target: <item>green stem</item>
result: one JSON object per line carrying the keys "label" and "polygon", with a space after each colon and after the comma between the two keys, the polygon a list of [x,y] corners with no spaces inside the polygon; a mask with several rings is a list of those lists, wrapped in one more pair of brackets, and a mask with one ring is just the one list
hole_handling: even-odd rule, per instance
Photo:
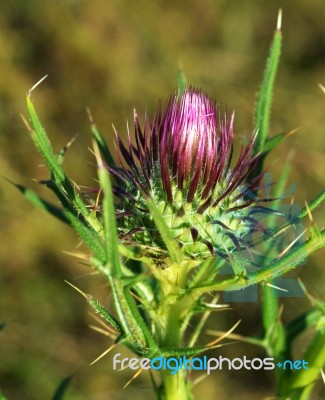
{"label": "green stem", "polygon": [[167,370],[161,372],[162,384],[162,396],[159,398],[166,400],[188,400],[191,398],[188,392],[187,387],[185,376],[186,371],[180,370],[176,374],[172,375],[170,370]]}
{"label": "green stem", "polygon": [[[168,284],[163,288],[167,291],[164,294],[164,298],[167,303],[164,308],[165,320],[165,331],[163,335],[162,340],[164,347],[178,349],[182,344],[182,335],[181,331],[182,321],[184,314],[189,308],[193,301],[193,297],[186,295],[176,295]],[[191,400],[190,385],[186,378],[186,369],[181,369],[172,375],[173,370],[167,369],[165,370],[161,370],[161,386],[159,392],[161,400]],[[188,273],[189,265],[186,267],[185,264],[178,274],[178,283],[180,292],[183,292],[186,282],[186,277]]]}

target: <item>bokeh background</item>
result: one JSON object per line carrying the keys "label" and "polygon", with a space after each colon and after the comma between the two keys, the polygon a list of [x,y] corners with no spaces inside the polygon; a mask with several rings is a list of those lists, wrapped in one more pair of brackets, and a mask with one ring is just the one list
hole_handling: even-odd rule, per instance
{"label": "bokeh background", "polygon": [[[318,86],[319,81],[325,83],[325,8],[323,0],[250,1],[202,0],[175,1],[77,0],[35,1],[35,0],[0,1],[0,128],[1,175],[39,191],[46,198],[52,197],[32,179],[45,179],[47,174],[22,122],[20,113],[26,115],[25,94],[45,73],[50,76],[33,94],[34,103],[57,151],[77,134],[77,139],[69,152],[65,165],[66,171],[79,184],[89,186],[95,185],[94,159],[89,149],[91,142],[86,107],[90,108],[97,124],[113,148],[112,122],[123,135],[126,131],[126,120],[132,121],[133,106],[137,108],[139,114],[152,114],[159,99],[164,99],[175,90],[177,67],[182,65],[191,84],[201,87],[218,100],[224,109],[236,110],[235,128],[238,135],[251,134],[253,127],[252,116],[256,93],[260,83],[279,8],[283,9],[283,51],[274,97],[271,130],[273,134],[301,127],[300,131],[286,141],[267,162],[276,180],[288,155],[292,154],[290,182],[297,185],[295,201],[302,204],[320,191],[324,182],[324,121],[325,97]],[[103,281],[62,251],[74,251],[80,242],[72,231],[27,202],[14,187],[2,179],[0,183],[1,238],[0,245],[0,322],[6,325],[0,332],[0,387],[10,400],[51,399],[62,378],[74,374],[66,399],[76,400],[137,399],[154,399],[148,374],[144,374],[123,391],[122,386],[132,377],[130,371],[112,372],[112,354],[89,368],[89,363],[110,345],[110,339],[91,330],[88,325],[96,322],[88,315],[88,308],[83,298],[64,283],[66,279],[98,297],[105,305],[110,303],[109,293]],[[195,391],[198,399],[263,399],[273,395],[273,374],[236,372],[232,373],[215,373],[196,386]],[[216,329],[226,329],[239,319],[244,319],[237,331],[243,334],[256,334],[261,327],[259,304],[233,303],[234,311],[215,315],[210,324]],[[317,252],[297,272],[313,295],[324,300],[324,252]],[[286,322],[310,306],[306,299],[289,299],[285,301],[283,317]],[[234,345],[226,347],[223,354],[234,356],[264,356],[263,352],[251,346]],[[303,350],[312,332],[308,332],[297,347],[297,354]],[[314,217],[320,226],[323,222],[319,211]],[[319,385],[315,399],[324,395]],[[121,348],[124,355],[131,355]]]}

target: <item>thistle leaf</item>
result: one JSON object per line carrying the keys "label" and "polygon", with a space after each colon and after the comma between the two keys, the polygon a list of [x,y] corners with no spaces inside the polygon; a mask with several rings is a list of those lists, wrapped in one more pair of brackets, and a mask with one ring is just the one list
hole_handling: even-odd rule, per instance
{"label": "thistle leaf", "polygon": [[286,336],[287,346],[290,351],[293,342],[297,336],[306,330],[316,325],[323,316],[324,318],[324,310],[322,310],[318,307],[314,307],[314,308],[299,316],[289,323],[286,327]]}
{"label": "thistle leaf", "polygon": [[170,230],[166,224],[165,221],[157,208],[151,198],[146,199],[147,206],[150,212],[162,238],[165,243],[168,250],[170,256],[173,262],[177,263],[181,262],[181,256],[179,247]]}
{"label": "thistle leaf", "polygon": [[[44,159],[51,176],[55,190],[60,200],[64,198],[67,200],[64,202],[70,204],[70,209],[73,208],[76,212],[77,215],[83,215],[89,224],[96,232],[101,233],[101,227],[94,215],[90,213],[86,206],[80,197],[76,189],[67,177],[63,171],[58,158],[54,153],[47,135],[39,119],[29,94],[27,95],[27,107],[30,120],[32,124],[32,128],[25,120],[25,123],[30,133],[35,145]],[[65,208],[67,204],[63,204]]]}
{"label": "thistle leaf", "polygon": [[87,294],[87,300],[90,305],[94,310],[97,313],[112,327],[117,331],[121,333],[123,332],[122,328],[119,322],[101,305],[100,302],[91,295]]}
{"label": "thistle leaf", "polygon": [[114,204],[113,199],[113,195],[109,175],[107,170],[104,166],[99,151],[98,146],[94,143],[94,148],[98,166],[98,175],[100,183],[100,186],[103,192],[102,208],[103,212],[104,230],[104,236],[106,259],[111,268],[111,273],[114,278],[118,279],[123,276],[120,259],[119,250],[119,245],[116,225]]}
{"label": "thistle leaf", "polygon": [[[65,214],[70,223],[73,227],[80,237],[85,243],[93,252],[95,256],[100,262],[103,265],[105,265],[107,261],[104,246],[100,238],[96,232],[95,232],[89,227],[79,218],[70,212],[66,210]],[[106,271],[106,275],[109,273]]]}
{"label": "thistle leaf", "polygon": [[30,133],[35,145],[38,149],[45,161],[50,172],[54,179],[57,184],[63,183],[65,179],[64,173],[61,167],[58,162],[58,160],[53,151],[51,144],[45,131],[38,117],[33,104],[29,95],[28,94],[27,99],[27,107],[30,120],[32,124],[32,129],[27,125],[29,129]]}
{"label": "thistle leaf", "polygon": [[106,164],[109,166],[114,166],[116,165],[113,157],[102,135],[99,131],[94,121],[91,113],[89,109],[87,109],[89,118],[91,124],[90,127],[93,137],[97,144]]}
{"label": "thistle leaf", "polygon": [[309,211],[312,211],[319,207],[325,199],[325,190],[324,190],[318,194],[315,198],[308,203],[306,207],[303,208],[299,214],[297,214],[297,219],[299,219],[303,218],[309,214]]}
{"label": "thistle leaf", "polygon": [[37,194],[32,190],[22,185],[18,184],[15,183],[7,179],[10,183],[16,187],[25,197],[26,199],[38,207],[46,211],[58,219],[65,223],[69,224],[69,221],[65,214],[63,210],[57,207],[51,203],[43,199]]}
{"label": "thistle leaf", "polygon": [[320,322],[319,326],[306,351],[303,358],[308,364],[308,369],[303,368],[297,371],[286,380],[285,384],[288,393],[293,393],[295,389],[299,389],[295,392],[301,395],[294,398],[307,399],[318,378],[320,377],[321,370],[325,365],[325,330],[324,317]]}
{"label": "thistle leaf", "polygon": [[257,154],[263,151],[269,134],[269,126],[271,105],[275,79],[280,57],[282,40],[281,25],[281,12],[280,10],[277,28],[274,35],[270,50],[269,56],[267,62],[261,87],[257,97],[254,125],[258,133],[254,146],[253,153]]}
{"label": "thistle leaf", "polygon": [[271,137],[272,138],[267,138],[263,147],[262,154],[265,156],[271,151],[277,147],[280,144],[288,137],[292,135],[296,130],[292,131],[286,132],[283,132]]}
{"label": "thistle leaf", "polygon": [[119,247],[115,217],[115,211],[112,192],[108,170],[104,167],[98,147],[94,142],[94,148],[98,166],[98,174],[100,183],[104,196],[102,203],[103,210],[105,250],[108,264],[110,267],[109,281],[112,291],[115,306],[122,329],[129,344],[136,352],[145,353],[147,348],[154,349],[158,348],[147,326],[144,321],[130,292],[129,281],[123,273],[119,252]]}

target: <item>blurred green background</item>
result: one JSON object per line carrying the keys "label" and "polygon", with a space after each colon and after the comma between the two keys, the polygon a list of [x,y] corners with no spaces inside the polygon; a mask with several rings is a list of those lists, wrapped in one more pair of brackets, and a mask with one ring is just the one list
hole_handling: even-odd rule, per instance
{"label": "blurred green background", "polygon": [[[47,179],[47,172],[25,129],[19,114],[25,114],[25,94],[45,73],[50,75],[32,95],[37,109],[56,150],[78,134],[65,163],[66,172],[80,185],[95,186],[94,159],[89,149],[91,142],[86,107],[90,108],[97,124],[113,148],[112,122],[123,136],[126,131],[126,120],[132,121],[133,106],[141,116],[146,110],[151,116],[159,99],[164,100],[175,88],[177,67],[181,63],[191,84],[201,87],[220,102],[223,109],[236,110],[235,128],[238,135],[249,134],[253,131],[252,115],[256,92],[260,83],[279,8],[283,7],[283,53],[275,90],[271,130],[273,134],[301,127],[300,131],[286,141],[267,162],[276,180],[288,155],[292,151],[292,171],[289,182],[298,185],[294,200],[302,204],[320,191],[324,182],[324,117],[325,98],[318,86],[318,82],[325,84],[325,5],[323,0],[252,1],[192,0],[185,1],[67,0],[46,1],[16,0],[0,2],[0,128],[1,175],[35,189],[45,197],[51,198],[48,193],[31,179]],[[111,344],[111,340],[89,329],[88,324],[92,323],[85,300],[64,283],[66,279],[99,298],[104,304],[110,304],[110,298],[104,282],[98,276],[89,276],[90,270],[62,252],[75,250],[79,243],[73,231],[32,206],[6,180],[0,182],[1,209],[0,286],[0,322],[7,324],[0,334],[0,387],[10,400],[50,399],[59,383],[66,375],[75,374],[66,398],[75,400],[138,399],[154,399],[148,374],[144,374],[123,391],[122,386],[131,378],[131,371],[112,372],[112,355],[107,356],[92,367],[87,365]],[[216,372],[195,387],[197,399],[261,399],[273,396],[272,374],[235,372],[227,374]],[[244,334],[256,334],[261,326],[258,304],[233,303],[234,311],[214,315],[211,324],[215,329],[226,329],[239,319],[244,319],[237,332]],[[308,259],[308,263],[297,271],[312,294],[324,300],[324,253],[319,252]],[[285,301],[284,320],[288,321],[310,305],[306,299],[289,299]],[[225,348],[225,354],[234,356],[265,355],[255,347],[236,345]],[[299,356],[312,332],[307,332],[296,350]],[[325,396],[319,385],[314,398]],[[317,213],[316,220],[321,226],[321,214]]]}

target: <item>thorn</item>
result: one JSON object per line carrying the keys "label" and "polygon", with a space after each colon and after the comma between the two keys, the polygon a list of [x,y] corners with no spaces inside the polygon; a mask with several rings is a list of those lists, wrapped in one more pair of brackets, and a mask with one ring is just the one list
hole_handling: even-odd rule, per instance
{"label": "thorn", "polygon": [[280,8],[278,13],[277,24],[277,31],[281,31],[282,19],[282,9]]}
{"label": "thorn", "polygon": [[287,157],[287,162],[291,162],[294,158],[295,154],[295,150],[291,149],[291,151],[290,149]]}
{"label": "thorn", "polygon": [[298,282],[303,291],[305,295],[311,303],[313,306],[315,303],[315,298],[310,294],[300,278],[298,278]]}
{"label": "thorn", "polygon": [[116,332],[112,333],[107,330],[101,328],[94,325],[88,325],[90,329],[91,329],[95,331],[114,340],[116,339]]}
{"label": "thorn", "polygon": [[299,127],[293,129],[285,133],[285,136],[288,137],[289,137],[298,132],[302,130],[303,126],[299,126]]}
{"label": "thorn", "polygon": [[228,338],[237,340],[241,341],[245,341],[246,339],[247,338],[243,336],[238,334],[234,334],[227,332],[216,330],[208,330],[205,332],[209,335],[217,335],[221,337],[224,337],[226,334]]}
{"label": "thorn", "polygon": [[89,120],[91,125],[95,125],[94,122],[93,117],[92,115],[89,106],[88,108],[87,106],[86,111],[88,115]]}
{"label": "thorn", "polygon": [[144,305],[144,300],[135,293],[133,292],[131,292],[131,296],[135,299],[141,304]]}
{"label": "thorn", "polygon": [[94,152],[97,162],[98,169],[100,169],[104,168],[103,160],[102,160],[99,149],[97,142],[94,140],[93,139],[93,144]]}
{"label": "thorn", "polygon": [[78,292],[87,300],[88,300],[88,298],[87,294],[82,291],[71,283],[66,280],[63,281],[65,282],[73,288]]}
{"label": "thorn", "polygon": [[276,260],[280,258],[287,253],[290,248],[306,233],[307,229],[307,227],[291,244],[278,255],[275,259]]}
{"label": "thorn", "polygon": [[229,306],[231,305],[225,304],[218,304],[210,303],[206,303],[204,304],[210,308],[221,309],[230,310],[233,309]]}
{"label": "thorn", "polygon": [[323,369],[322,368],[320,369],[321,375],[324,383],[325,385],[325,374]]}
{"label": "thorn", "polygon": [[[95,152],[94,151],[94,150],[89,147],[88,148],[88,149],[91,153],[92,155],[96,156]],[[91,164],[89,165],[95,165],[93,164],[89,163]]]}
{"label": "thorn", "polygon": [[284,308],[284,304],[281,304],[279,308],[279,310],[277,316],[277,317],[280,322],[283,312]]}
{"label": "thorn", "polygon": [[[264,345],[262,340],[245,336],[243,336],[239,334],[230,333],[227,337],[230,339],[232,339],[246,343],[254,344],[255,345],[261,346],[263,347]],[[224,331],[208,330],[205,332],[210,335],[216,335],[220,336],[225,335],[225,332]]]}
{"label": "thorn", "polygon": [[275,289],[286,292],[290,292],[288,290],[281,288],[277,286],[273,285],[269,283],[266,283],[265,286],[268,286]]}
{"label": "thorn", "polygon": [[36,89],[36,87],[40,85],[48,76],[48,74],[46,75],[40,79],[37,83],[32,86],[32,88],[30,88],[28,92],[28,96],[30,96],[32,91]]}
{"label": "thorn", "polygon": [[117,343],[113,343],[111,346],[98,357],[92,362],[88,365],[91,366],[101,359],[103,357],[108,354],[111,350],[117,346]]}
{"label": "thorn", "polygon": [[307,202],[305,202],[306,208],[308,215],[311,225],[314,225],[315,224],[314,221],[313,217],[311,213],[311,211],[309,207]]}
{"label": "thorn", "polygon": [[[200,324],[202,328],[211,314],[212,310],[207,310],[202,316],[199,323]],[[189,346],[193,347],[195,344],[201,332],[201,329],[195,333],[192,337],[190,343],[189,341]],[[212,308],[215,308],[219,299],[219,295],[215,295],[211,302],[212,303],[206,304]]]}
{"label": "thorn", "polygon": [[139,376],[143,370],[141,369],[139,369],[132,377],[123,387],[124,390],[127,386],[129,386],[129,384]]}
{"label": "thorn", "polygon": [[325,93],[325,88],[320,82],[318,85],[321,90]]}
{"label": "thorn", "polygon": [[194,387],[195,386],[201,382],[209,376],[206,374],[202,374],[202,375],[197,378],[197,379],[192,382],[192,386]]}
{"label": "thorn", "polygon": [[100,198],[102,190],[102,188],[100,188],[96,197],[95,204],[95,210],[97,210],[99,206]]}
{"label": "thorn", "polygon": [[233,327],[221,336],[211,342],[210,342],[205,346],[210,347],[212,347],[213,346],[225,338],[233,332],[237,327],[240,324],[241,320],[239,320]]}
{"label": "thorn", "polygon": [[23,114],[20,114],[20,116],[24,124],[29,132],[32,133],[33,131],[33,130],[29,124],[27,120]]}
{"label": "thorn", "polygon": [[[116,337],[116,330],[112,328],[112,327],[108,325],[101,319],[91,312],[89,312],[90,317],[91,317],[104,328],[105,328],[107,332],[111,332],[110,333],[115,335]],[[98,329],[100,329],[99,327]],[[115,340],[115,337],[114,338]]]}
{"label": "thorn", "polygon": [[76,258],[84,260],[89,261],[89,256],[83,253],[72,252],[68,251],[62,251],[63,254],[75,257]]}
{"label": "thorn", "polygon": [[79,135],[78,133],[74,135],[61,150],[60,153],[63,152],[64,154],[62,155],[66,155],[65,154],[70,147],[71,147]]}

